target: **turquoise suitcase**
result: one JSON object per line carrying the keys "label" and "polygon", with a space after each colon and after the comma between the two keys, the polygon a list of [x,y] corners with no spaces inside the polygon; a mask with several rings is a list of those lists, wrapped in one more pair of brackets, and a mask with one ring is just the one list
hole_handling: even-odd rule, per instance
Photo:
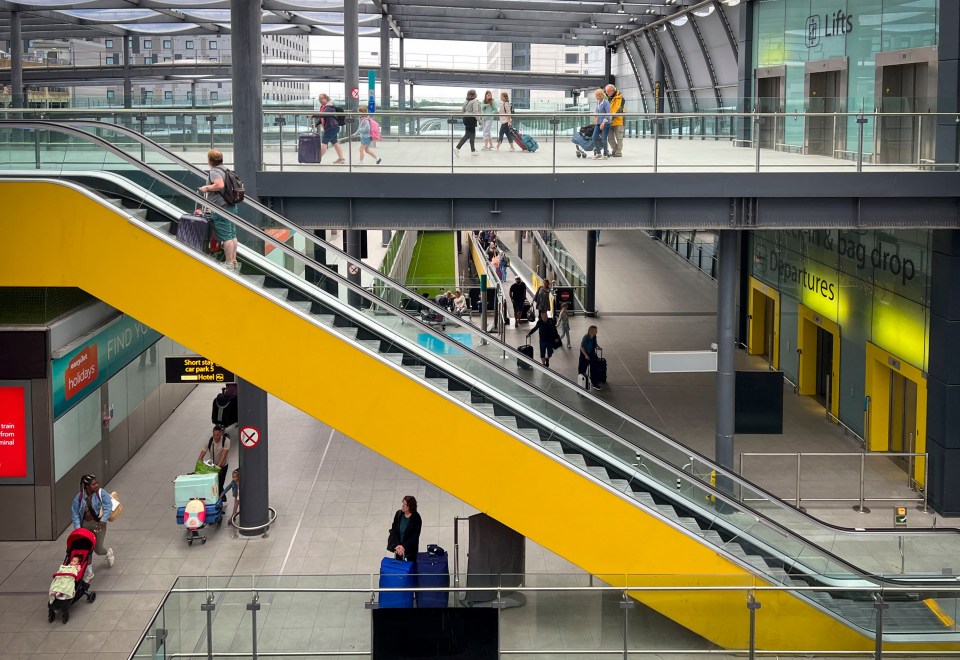
{"label": "turquoise suitcase", "polygon": [[178,476],[174,481],[175,507],[184,507],[190,499],[199,498],[205,499],[207,503],[215,503],[218,496],[218,473],[208,474],[191,474]]}

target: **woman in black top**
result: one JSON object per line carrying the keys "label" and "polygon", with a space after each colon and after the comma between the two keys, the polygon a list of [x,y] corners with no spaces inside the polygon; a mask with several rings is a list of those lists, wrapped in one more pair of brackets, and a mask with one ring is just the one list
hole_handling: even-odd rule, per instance
{"label": "woman in black top", "polygon": [[534,332],[539,331],[540,356],[543,365],[549,367],[549,358],[551,357],[559,342],[559,335],[555,325],[548,317],[546,311],[541,311],[540,316],[537,322],[527,335],[528,339]]}
{"label": "woman in black top", "polygon": [[397,559],[402,559],[415,562],[417,558],[420,534],[422,527],[422,518],[417,512],[417,502],[415,496],[405,496],[402,500],[401,509],[396,512],[389,534],[387,550],[395,553]]}

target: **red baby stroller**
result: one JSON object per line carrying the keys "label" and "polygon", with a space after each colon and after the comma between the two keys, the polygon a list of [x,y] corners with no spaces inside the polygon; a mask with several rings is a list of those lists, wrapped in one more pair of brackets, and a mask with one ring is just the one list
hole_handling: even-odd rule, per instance
{"label": "red baby stroller", "polygon": [[68,567],[75,556],[79,560],[78,571],[75,576],[71,573],[55,573],[53,577],[69,576],[74,578],[75,591],[72,598],[60,598],[51,596],[48,606],[48,621],[52,623],[57,618],[57,612],[61,613],[62,622],[66,624],[69,619],[69,608],[83,596],[90,604],[96,600],[96,593],[90,590],[90,583],[85,580],[86,575],[91,563],[91,556],[96,543],[96,535],[91,531],[83,528],[79,528],[72,531],[68,537],[66,554],[63,564]]}

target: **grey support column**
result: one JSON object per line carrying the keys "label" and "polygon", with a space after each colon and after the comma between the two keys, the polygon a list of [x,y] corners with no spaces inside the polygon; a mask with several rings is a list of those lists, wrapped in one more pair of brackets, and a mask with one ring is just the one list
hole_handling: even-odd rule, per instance
{"label": "grey support column", "polygon": [[[405,62],[404,55],[404,39],[401,35],[398,40],[398,109],[403,112],[406,108],[405,104],[406,96],[404,73]],[[399,131],[400,135],[406,135],[407,122],[403,120],[399,122]]]}
{"label": "grey support column", "polygon": [[[942,113],[960,113],[957,90],[960,89],[960,2],[941,3],[938,12],[939,27],[938,61],[938,97],[936,111]],[[951,116],[941,115],[937,117],[935,156],[938,163],[960,163],[960,127],[955,120],[955,114]],[[945,165],[943,169],[957,169]]]}
{"label": "grey support column", "polygon": [[262,86],[261,11],[260,2],[231,2],[231,36],[233,115],[233,134],[234,168],[245,183],[246,195],[255,198],[257,194],[257,174],[261,169],[263,160],[262,133],[263,122],[262,107]]}
{"label": "grey support column", "polygon": [[612,83],[612,49],[609,47],[604,47],[604,84],[608,84]]}
{"label": "grey support column", "polygon": [[[239,462],[242,503],[239,516],[239,525],[242,534],[250,536],[265,534],[270,519],[269,502],[268,407],[267,392],[243,379],[238,377],[238,438],[232,439],[231,454],[236,452]],[[253,446],[249,446],[249,441],[245,442],[245,437],[250,438],[251,434],[243,430],[249,427],[255,428],[257,440]],[[231,456],[230,463],[236,464]]]}
{"label": "grey support column", "polygon": [[589,230],[587,235],[586,258],[586,269],[585,273],[587,279],[584,303],[586,316],[593,317],[597,316],[596,293],[596,254],[598,234],[598,230]]}
{"label": "grey support column", "polygon": [[[380,39],[380,59],[381,85],[380,108],[385,111],[391,110],[391,72],[390,35],[391,31],[389,17],[385,11],[381,16]],[[380,123],[383,134],[391,135],[391,120],[388,115],[384,115]]]}
{"label": "grey support column", "polygon": [[131,40],[131,36],[125,36],[121,39],[123,55],[123,98],[124,108],[129,109],[133,108],[133,93],[131,69],[132,65]]}
{"label": "grey support column", "polygon": [[19,10],[10,10],[10,38],[9,43],[11,63],[11,107],[18,108],[24,108],[27,104],[24,92],[23,77],[23,53],[22,28],[22,16]]}
{"label": "grey support column", "polygon": [[[361,260],[361,250],[362,230],[349,230],[345,229],[347,241],[346,250],[348,255],[355,263],[359,264]],[[359,287],[361,283],[360,268],[353,268],[348,264],[347,278]],[[362,297],[358,294],[351,291],[347,295],[349,305],[359,308],[361,304]]]}
{"label": "grey support column", "polygon": [[[344,60],[345,108],[350,111],[356,111],[358,107],[358,101],[352,98],[351,91],[359,87],[359,69],[358,0],[344,0],[343,10],[344,14]],[[350,121],[348,117],[348,127]]]}
{"label": "grey support column", "polygon": [[[753,108],[753,89],[754,69],[752,40],[753,36],[753,30],[754,2],[745,2],[738,6],[739,11],[738,76],[737,112],[746,113],[751,112]],[[738,146],[746,146],[751,139],[753,124],[751,119],[741,119],[737,124],[736,137]],[[956,96],[955,89],[951,96]]]}
{"label": "grey support column", "polygon": [[523,256],[523,245],[524,241],[523,237],[524,233],[522,230],[517,230],[515,233],[515,240],[517,247],[517,257],[522,260]]}
{"label": "grey support column", "polygon": [[[733,230],[721,230],[719,234],[718,249],[719,270],[718,281],[717,326],[718,364],[716,387],[717,391],[716,414],[715,458],[719,465],[732,471],[734,467],[735,391],[735,341],[737,274],[737,232]],[[720,478],[717,480],[718,487],[722,487]]]}

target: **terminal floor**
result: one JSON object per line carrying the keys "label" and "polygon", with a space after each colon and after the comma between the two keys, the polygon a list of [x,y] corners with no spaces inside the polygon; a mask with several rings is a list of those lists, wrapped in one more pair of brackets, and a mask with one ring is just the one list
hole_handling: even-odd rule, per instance
{"label": "terminal floor", "polygon": [[[230,528],[207,527],[208,544],[187,546],[183,529],[175,524],[172,481],[177,474],[190,471],[209,432],[209,405],[218,388],[201,385],[190,395],[139,452],[106,487],[121,494],[125,514],[109,526],[107,540],[117,556],[115,567],[108,568],[98,559],[93,587],[99,596],[94,603],[76,602],[68,624],[46,622],[46,596],[52,573],[62,561],[66,530],[56,542],[0,542],[0,660],[55,658],[127,658],[164,595],[178,576],[315,575],[369,575],[377,572],[393,514],[404,495],[416,495],[424,522],[420,546],[435,542],[453,554],[454,517],[477,513],[473,508],[279,400],[270,398],[270,503],[280,514],[268,537],[234,538]],[[513,649],[542,648],[593,649],[620,644],[622,615],[615,594],[533,594],[525,607],[504,611],[504,643]],[[324,628],[323,621],[295,622],[291,615],[281,624],[284,637],[322,635],[326,649],[345,650],[369,643],[369,610],[363,609],[364,594],[336,629]],[[706,649],[710,644],[640,604],[631,612],[630,634],[637,648]],[[530,585],[585,586],[590,580],[579,568],[528,540],[526,547],[526,568]],[[215,629],[219,643],[225,630],[236,630],[242,607],[233,615],[223,607]],[[460,570],[465,573],[469,536],[466,523],[460,523]],[[198,608],[195,634],[199,639],[202,619]],[[261,650],[270,650],[270,636],[261,641]],[[366,586],[371,578],[359,577],[356,584]]]}
{"label": "terminal floor", "polygon": [[[598,339],[608,363],[609,387],[598,394],[604,400],[708,457],[714,457],[715,389],[714,374],[650,374],[647,367],[648,351],[707,350],[716,339],[716,283],[643,231],[602,231],[597,254],[597,302],[600,318],[588,319],[578,314],[571,322],[574,349],[561,349],[551,358],[550,367],[575,380],[578,342],[590,324],[598,325]],[[792,385],[784,384],[784,433],[780,435],[737,435],[734,441],[738,464],[740,452],[860,452],[860,441],[825,419],[824,408],[811,398],[794,395]],[[859,457],[807,457],[802,460],[802,495],[806,498],[858,498]],[[743,476],[784,499],[794,498],[796,490],[796,459],[792,457],[746,457]],[[850,527],[892,527],[894,502],[871,504],[869,515],[852,511],[853,502],[804,503],[809,513],[834,524]],[[907,487],[905,471],[880,455],[869,455],[865,468],[865,496],[880,498],[900,498],[905,503],[918,495]],[[586,263],[586,232],[564,231],[556,234],[581,266]],[[909,503],[909,526],[931,527],[935,516],[919,512]],[[765,361],[738,351],[737,369],[767,369]],[[507,343],[521,345],[529,326],[507,329]],[[516,232],[502,232],[501,236],[514,251]],[[937,527],[960,526],[960,519],[939,519]],[[523,247],[524,260],[530,263],[532,251],[528,240]]]}

